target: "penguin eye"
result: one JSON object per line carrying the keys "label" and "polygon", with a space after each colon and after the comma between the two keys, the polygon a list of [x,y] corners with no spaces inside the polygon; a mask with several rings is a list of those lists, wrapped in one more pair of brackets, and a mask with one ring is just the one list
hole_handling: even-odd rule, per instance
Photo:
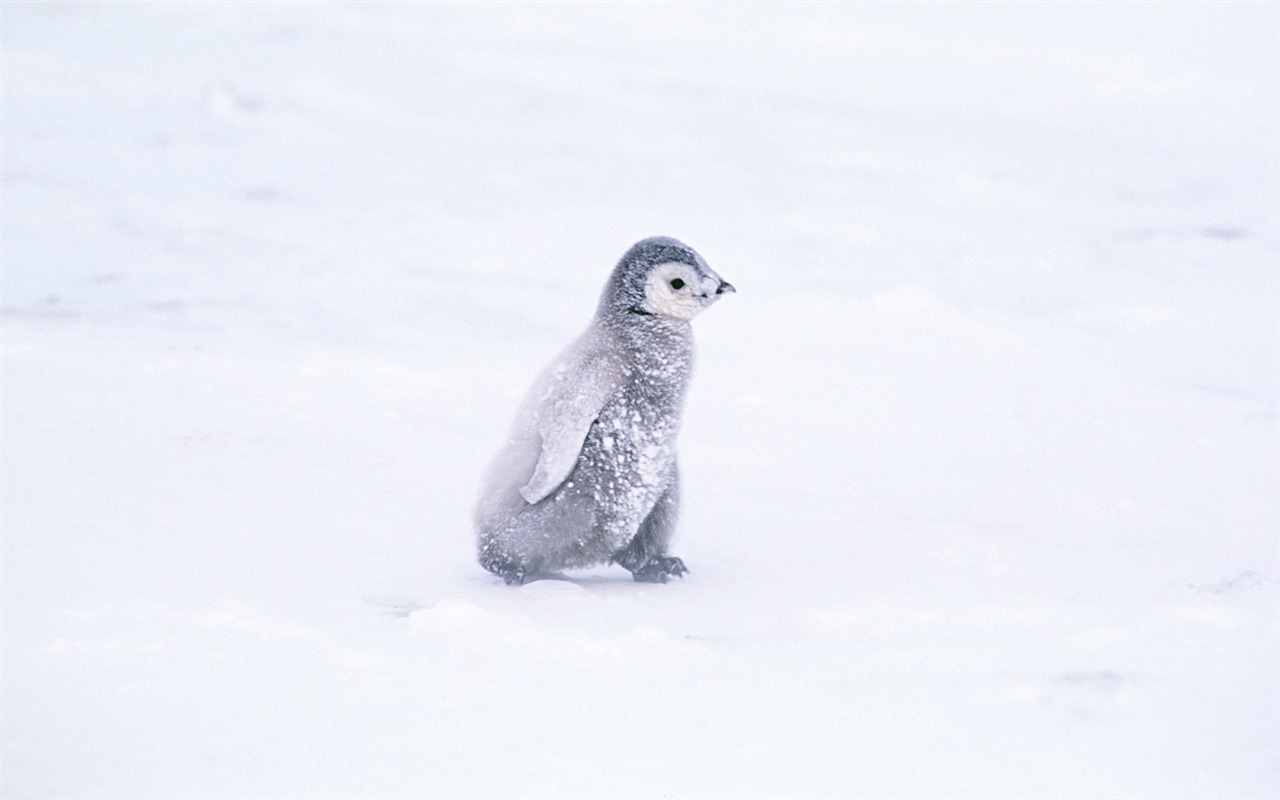
{"label": "penguin eye", "polygon": [[677,278],[670,280],[669,284],[673,290],[678,290],[685,286],[685,283],[682,279]]}

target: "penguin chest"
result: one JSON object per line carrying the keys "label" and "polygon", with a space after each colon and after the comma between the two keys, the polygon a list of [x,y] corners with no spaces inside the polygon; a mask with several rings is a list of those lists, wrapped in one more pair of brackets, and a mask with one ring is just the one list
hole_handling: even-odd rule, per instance
{"label": "penguin chest", "polygon": [[592,490],[604,530],[620,537],[630,537],[670,484],[675,466],[675,440],[678,427],[678,410],[673,404],[662,402],[660,397],[646,397],[638,393],[624,391],[604,408],[589,434],[583,450],[583,472],[594,477]]}

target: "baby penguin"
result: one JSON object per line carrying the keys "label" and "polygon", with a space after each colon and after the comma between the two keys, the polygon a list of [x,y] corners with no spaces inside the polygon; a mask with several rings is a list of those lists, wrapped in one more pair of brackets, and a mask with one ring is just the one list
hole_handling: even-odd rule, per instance
{"label": "baby penguin", "polygon": [[475,514],[480,564],[512,585],[565,569],[615,562],[629,570],[637,581],[660,582],[688,571],[681,560],[667,553],[680,505],[675,445],[694,352],[690,320],[734,287],[720,278],[692,248],[672,238],[654,237],[636,243],[613,269],[591,324],[537,379],[515,421],[506,446],[496,455],[486,474]]}

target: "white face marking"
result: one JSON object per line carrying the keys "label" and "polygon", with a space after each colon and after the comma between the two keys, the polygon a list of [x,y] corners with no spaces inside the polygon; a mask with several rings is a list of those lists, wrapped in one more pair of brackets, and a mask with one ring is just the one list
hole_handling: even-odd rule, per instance
{"label": "white face marking", "polygon": [[651,270],[646,281],[644,309],[651,313],[683,320],[692,320],[708,303],[719,284],[713,279],[700,277],[694,269],[687,265],[673,262],[658,265]]}

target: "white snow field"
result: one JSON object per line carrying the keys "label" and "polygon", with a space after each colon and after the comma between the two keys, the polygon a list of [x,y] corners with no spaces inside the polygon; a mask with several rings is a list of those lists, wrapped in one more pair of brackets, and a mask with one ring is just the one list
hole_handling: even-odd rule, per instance
{"label": "white snow field", "polygon": [[[2,287],[3,793],[4,798],[826,797],[857,798],[1276,798],[1280,778],[1280,4],[175,4],[3,3],[3,283]],[[608,271],[632,242],[655,233],[681,237],[739,290],[694,322],[701,350],[680,441],[685,500],[675,547],[691,574],[666,586],[638,584],[616,566],[510,588],[476,565],[470,515],[480,475],[534,374],[587,324]]]}

